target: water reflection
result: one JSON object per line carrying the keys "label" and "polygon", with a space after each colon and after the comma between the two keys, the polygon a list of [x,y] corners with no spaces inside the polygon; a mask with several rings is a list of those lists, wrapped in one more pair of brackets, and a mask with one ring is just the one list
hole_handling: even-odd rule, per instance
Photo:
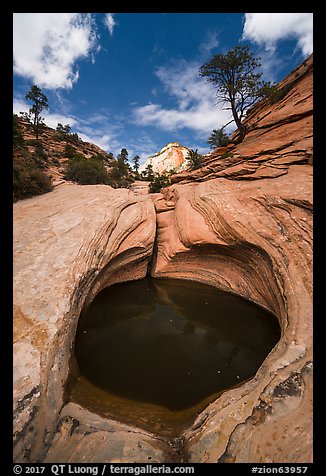
{"label": "water reflection", "polygon": [[76,355],[81,373],[90,382],[101,390],[125,399],[162,406],[172,411],[179,411],[190,407],[217,393],[253,376],[266,356],[279,339],[279,328],[276,318],[264,310],[238,297],[196,282],[147,278],[142,280],[112,286],[99,294],[80,318],[76,339]]}

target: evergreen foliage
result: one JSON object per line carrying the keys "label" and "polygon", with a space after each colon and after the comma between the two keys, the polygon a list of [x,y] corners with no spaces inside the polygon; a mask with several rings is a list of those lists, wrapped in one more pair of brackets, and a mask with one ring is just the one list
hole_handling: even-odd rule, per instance
{"label": "evergreen foliage", "polygon": [[69,161],[67,169],[64,177],[66,180],[70,180],[82,185],[93,184],[109,184],[109,178],[105,167],[102,163],[95,159],[87,159],[79,154]]}
{"label": "evergreen foliage", "polygon": [[21,129],[19,123],[18,116],[15,114],[13,114],[13,147],[16,148],[25,148],[25,143]]}
{"label": "evergreen foliage", "polygon": [[13,145],[15,153],[13,159],[13,197],[14,201],[31,197],[35,195],[43,194],[52,190],[52,180],[44,173],[43,169],[45,165],[44,161],[47,157],[41,145],[38,141],[32,141],[36,151],[32,154],[28,153],[26,145],[20,126],[17,115],[13,115]]}
{"label": "evergreen foliage", "polygon": [[140,167],[139,163],[140,159],[139,155],[136,155],[133,159],[134,165],[133,167],[135,172],[138,177],[139,175],[139,167]]}
{"label": "evergreen foliage", "polygon": [[13,158],[13,195],[14,201],[31,197],[35,195],[43,194],[52,190],[53,187],[51,179],[40,169],[38,163],[31,157],[26,154],[23,156]]}
{"label": "evergreen foliage", "polygon": [[31,124],[37,140],[38,140],[40,134],[41,134],[44,123],[44,119],[41,115],[41,113],[44,109],[48,109],[48,99],[45,94],[43,94],[41,90],[37,85],[33,85],[28,92],[25,97],[28,100],[33,102],[32,106],[29,110],[28,114],[24,113],[24,118]]}
{"label": "evergreen foliage", "polygon": [[[219,103],[221,103],[224,109],[231,110],[234,121],[238,129],[240,141],[244,138],[247,131],[243,121],[247,110],[269,91],[273,86],[268,82],[261,80],[262,73],[257,71],[261,65],[258,58],[254,58],[248,46],[237,46],[224,55],[220,53],[215,55],[211,60],[200,68],[200,75],[205,78],[216,87],[216,95]],[[228,103],[228,107],[223,106]]]}
{"label": "evergreen foliage", "polygon": [[155,175],[154,173],[152,164],[149,163],[146,167],[144,171],[141,174],[141,178],[146,181],[151,181],[154,179]]}
{"label": "evergreen foliage", "polygon": [[210,146],[211,149],[214,149],[228,145],[230,141],[229,137],[224,133],[223,128],[219,128],[221,129],[214,129],[208,139],[207,142]]}
{"label": "evergreen foliage", "polygon": [[77,133],[71,133],[71,127],[69,124],[63,125],[60,123],[58,123],[56,129],[56,136],[57,140],[76,143],[80,141],[80,139]]}
{"label": "evergreen foliage", "polygon": [[149,187],[149,193],[156,193],[160,192],[161,189],[170,185],[170,174],[164,173],[166,174],[155,174],[152,178]]}
{"label": "evergreen foliage", "polygon": [[190,170],[195,170],[203,166],[203,161],[202,156],[198,153],[198,149],[195,150],[195,151],[192,149],[191,148],[186,157],[186,158],[188,161],[190,168]]}

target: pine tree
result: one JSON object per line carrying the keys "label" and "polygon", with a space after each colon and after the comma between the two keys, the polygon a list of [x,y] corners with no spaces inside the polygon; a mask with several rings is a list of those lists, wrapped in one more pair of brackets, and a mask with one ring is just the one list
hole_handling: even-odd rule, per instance
{"label": "pine tree", "polygon": [[188,160],[190,167],[191,170],[195,170],[203,166],[202,156],[198,153],[198,149],[194,150],[190,149],[186,158]]}
{"label": "pine tree", "polygon": [[207,142],[210,146],[211,149],[214,149],[220,147],[226,146],[230,141],[227,135],[224,133],[222,128],[218,129],[214,129],[208,139]]}
{"label": "pine tree", "polygon": [[[26,99],[32,101],[33,103],[32,107],[29,110],[28,116],[37,140],[38,140],[40,134],[44,123],[44,119],[41,115],[41,113],[44,109],[48,109],[48,98],[44,95],[39,87],[35,85],[33,85],[30,90],[26,95]],[[27,118],[26,114],[24,118]]]}
{"label": "pine tree", "polygon": [[270,88],[274,88],[268,82],[260,80],[262,73],[256,71],[261,65],[258,58],[254,58],[248,46],[236,46],[226,54],[218,54],[213,57],[211,61],[200,67],[200,76],[206,77],[209,82],[216,86],[216,94],[218,101],[223,105],[228,103],[230,107],[224,107],[224,109],[231,110],[234,121],[238,129],[240,142],[242,141],[247,131],[243,121],[247,109],[254,105],[260,98],[267,95]]}
{"label": "pine tree", "polygon": [[139,155],[137,155],[133,158],[134,166],[135,167],[133,167],[136,173],[136,175],[138,175],[139,167],[140,167],[139,164],[140,159]]}

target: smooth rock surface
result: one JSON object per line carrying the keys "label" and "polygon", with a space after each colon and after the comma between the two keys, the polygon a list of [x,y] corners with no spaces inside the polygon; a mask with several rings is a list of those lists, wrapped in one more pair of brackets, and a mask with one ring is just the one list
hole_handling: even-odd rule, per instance
{"label": "smooth rock surface", "polygon": [[14,456],[16,461],[35,461],[41,457],[45,445],[51,437],[60,411],[64,403],[64,392],[68,377],[71,351],[79,314],[84,304],[103,287],[116,282],[145,277],[154,241],[156,227],[154,206],[148,196],[140,197],[125,189],[115,190],[105,185],[85,186],[62,184],[49,194],[18,202],[14,206],[14,439],[15,447]]}
{"label": "smooth rock surface", "polygon": [[203,412],[184,434],[184,449],[189,462],[273,462],[310,462],[312,457],[312,239],[312,167],[308,165],[292,165],[286,175],[253,182],[242,182],[225,179],[214,179],[203,183],[176,185],[165,190],[165,198],[171,206],[163,208],[163,196],[156,195],[158,218],[157,256],[151,271],[154,277],[176,277],[200,281],[238,294],[267,308],[278,316],[282,333],[281,339],[268,356],[252,380],[236,389],[226,392]]}
{"label": "smooth rock surface", "polygon": [[43,460],[47,463],[73,463],[77,461],[81,463],[121,463],[125,462],[132,463],[150,463],[175,462],[175,457],[172,445],[156,436],[143,430],[95,415],[73,403],[69,403],[64,408],[60,415],[56,428],[53,440]]}
{"label": "smooth rock surface", "polygon": [[290,83],[290,89],[281,100],[273,104],[266,100],[253,108],[246,120],[249,131],[243,142],[218,149],[205,159],[206,165],[200,169],[175,175],[172,180],[177,184],[156,195],[154,199],[158,215],[157,254],[152,267],[152,275],[198,280],[241,295],[269,309],[278,316],[282,333],[280,341],[271,352],[253,379],[240,387],[226,392],[203,412],[184,434],[184,451],[189,462],[312,462],[312,365],[313,303],[312,260],[313,216],[312,122],[313,116],[312,87],[313,59],[312,55],[280,84],[280,88]]}
{"label": "smooth rock surface", "polygon": [[[14,415],[15,461],[80,462],[150,462],[201,462],[263,462],[306,463],[312,461],[312,288],[313,188],[312,142],[312,56],[281,83],[292,86],[282,100],[274,104],[266,102],[254,107],[247,119],[249,131],[244,141],[215,151],[205,161],[205,166],[195,171],[174,175],[175,184],[158,194],[146,195],[142,186],[135,192],[103,186],[60,185],[51,193],[14,204]],[[269,309],[278,316],[282,333],[281,339],[267,357],[253,379],[224,393],[199,414],[195,422],[174,441],[159,439],[157,435],[99,417],[65,400],[72,346],[80,310],[102,288],[113,283],[144,277],[149,268],[153,277],[167,277],[197,280],[236,293]]]}

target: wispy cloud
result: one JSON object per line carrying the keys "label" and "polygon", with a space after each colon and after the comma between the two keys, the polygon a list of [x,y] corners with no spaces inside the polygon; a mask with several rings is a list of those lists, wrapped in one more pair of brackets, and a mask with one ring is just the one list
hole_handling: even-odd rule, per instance
{"label": "wispy cloud", "polygon": [[79,60],[87,58],[96,48],[97,36],[94,22],[91,15],[87,14],[67,13],[13,13],[13,47],[14,73],[29,78],[41,87],[52,89],[63,88],[72,88],[73,84],[78,80],[79,72],[76,64]]}
{"label": "wispy cloud", "polygon": [[108,152],[112,152],[115,156],[120,152],[121,148],[126,146],[123,143],[121,146],[120,136],[123,131],[123,126],[119,120],[112,122],[112,119],[109,114],[104,111],[100,111],[95,113],[91,114],[84,118],[78,117],[74,128],[82,140],[93,143],[97,145],[104,150]]}
{"label": "wispy cloud", "polygon": [[[263,74],[263,79],[267,81],[277,82],[281,72],[284,67],[284,63],[286,60],[286,55],[282,56],[275,54],[275,52],[271,50],[267,50],[262,46],[258,48],[255,56],[260,59],[261,66],[260,70]],[[290,58],[287,59],[290,61]]]}
{"label": "wispy cloud", "polygon": [[264,45],[267,50],[274,51],[279,40],[293,38],[297,40],[298,47],[301,49],[303,56],[308,56],[313,50],[313,13],[245,13],[245,19],[242,38]]}
{"label": "wispy cloud", "polygon": [[[74,115],[65,114],[58,112],[45,111],[41,111],[46,125],[54,129],[56,128],[58,123],[64,124],[68,124],[73,128],[73,132],[77,132],[81,139],[88,142],[94,143],[107,152],[111,152],[116,155],[120,152],[121,148],[124,147],[119,139],[119,135],[121,131],[122,126],[118,124],[112,124],[108,115],[101,113],[92,114],[85,119]],[[30,104],[20,98],[14,98],[13,103],[13,112],[17,114],[21,112],[28,112],[30,108]]]}
{"label": "wispy cloud", "polygon": [[77,118],[56,113],[47,113],[49,114],[44,114],[45,122],[48,126],[55,129],[56,128],[58,123],[60,123],[64,125],[68,124],[72,127],[77,126],[78,122]]}
{"label": "wispy cloud", "polygon": [[78,132],[79,137],[80,137],[83,141],[92,143],[96,145],[105,151],[111,151],[111,147],[112,143],[110,136],[107,134],[100,135],[97,131],[96,135],[92,135],[92,136],[86,134],[82,132]]}
{"label": "wispy cloud", "polygon": [[30,108],[30,107],[25,101],[19,98],[14,98],[13,101],[13,113],[18,114],[19,116],[20,112],[28,112]]}
{"label": "wispy cloud", "polygon": [[104,22],[111,36],[112,35],[113,35],[114,28],[116,24],[116,22],[114,19],[114,14],[112,13],[106,13],[105,15]]}
{"label": "wispy cloud", "polygon": [[[42,111],[42,115],[46,124],[47,125],[52,128],[56,128],[58,123],[65,124],[70,124],[70,126],[74,126],[79,122],[76,118],[71,115],[62,114],[58,113],[53,113],[45,111]],[[14,98],[13,103],[13,112],[19,115],[20,112],[28,112],[31,106],[31,105],[26,102],[22,99],[18,98]]]}
{"label": "wispy cloud", "polygon": [[219,46],[218,36],[218,32],[210,30],[206,32],[206,36],[202,42],[199,46],[199,52],[205,56],[209,55],[211,52]]}
{"label": "wispy cloud", "polygon": [[149,136],[146,132],[142,132],[137,138],[133,138],[129,141],[128,146],[129,157],[132,163],[132,158],[136,155],[140,155],[140,166],[144,163],[148,157],[153,155],[157,153],[161,149],[162,145],[160,145]]}
{"label": "wispy cloud", "polygon": [[198,72],[200,65],[198,62],[188,62],[184,60],[168,66],[158,68],[155,73],[159,79],[168,95],[173,99],[175,106],[170,108],[164,107],[160,104],[156,103],[150,103],[143,106],[136,107],[133,111],[134,122],[139,125],[151,125],[167,131],[172,131],[176,129],[185,128],[191,129],[200,135],[206,135],[214,129],[222,126],[230,120],[230,114],[216,106],[215,92],[211,85],[204,79],[200,77]]}

